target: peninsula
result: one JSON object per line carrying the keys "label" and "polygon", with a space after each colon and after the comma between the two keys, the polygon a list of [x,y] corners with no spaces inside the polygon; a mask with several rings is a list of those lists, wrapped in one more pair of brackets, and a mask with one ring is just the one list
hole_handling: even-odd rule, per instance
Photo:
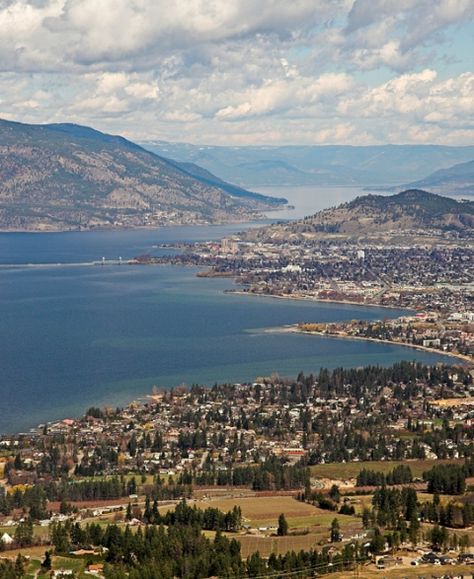
{"label": "peninsula", "polygon": [[137,263],[173,263],[203,266],[207,269],[197,275],[233,277],[239,287],[234,292],[260,296],[402,308],[415,311],[415,315],[404,319],[374,324],[366,322],[320,327],[317,320],[305,320],[300,329],[314,325],[313,331],[342,336],[375,339],[426,348],[461,356],[467,361],[473,361],[474,346],[474,202],[460,201],[422,191],[411,190],[390,196],[365,196],[335,208],[325,210],[305,219],[258,228],[226,238],[220,243],[211,242],[181,245],[177,255],[161,257],[141,256]]}

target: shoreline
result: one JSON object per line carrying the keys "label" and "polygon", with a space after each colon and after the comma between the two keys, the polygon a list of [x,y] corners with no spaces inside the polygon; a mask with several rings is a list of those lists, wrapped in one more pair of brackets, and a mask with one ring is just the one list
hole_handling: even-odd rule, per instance
{"label": "shoreline", "polygon": [[[328,337],[338,339],[362,340],[383,343],[394,346],[404,346],[434,354],[438,354],[452,358],[451,364],[455,364],[457,360],[462,361],[463,365],[474,366],[474,361],[470,358],[466,356],[406,343],[374,338],[366,338],[359,336],[348,336],[318,332],[305,331],[298,329],[297,325],[292,325],[274,329],[268,328],[263,331],[277,333],[294,333],[320,335],[322,337]],[[318,299],[310,296],[286,295],[274,295],[248,292],[238,288],[233,288],[222,291],[224,293],[242,295],[253,297],[269,297],[284,300],[292,300],[316,304],[321,303],[361,307],[386,309],[389,310],[403,310],[407,312],[415,312],[418,310],[389,305],[380,305],[373,303],[363,303],[355,301],[343,300]],[[88,263],[74,264],[69,263],[61,264],[54,263],[48,264],[18,264],[17,267],[46,267],[103,266],[101,262],[86,262]],[[220,277],[229,279],[235,276],[227,274],[207,275],[204,270],[202,277],[210,277],[211,278]],[[190,267],[200,269],[203,267],[195,264],[171,264],[182,268]],[[358,319],[364,318],[362,312],[357,314]],[[131,403],[137,398],[135,397],[123,404]],[[124,260],[122,265],[133,265]],[[2,267],[12,267],[12,264],[7,264]],[[35,429],[38,425],[34,425],[30,428]],[[196,277],[201,277],[198,272]],[[218,289],[216,293],[222,293]]]}
{"label": "shoreline", "polygon": [[[281,299],[300,301],[304,301],[329,304],[338,304],[355,306],[373,308],[400,310],[405,310],[409,312],[417,312],[412,308],[404,307],[400,306],[384,305],[372,303],[363,303],[355,301],[345,300],[338,300],[322,299],[310,297],[298,296],[254,293],[231,289],[232,290],[225,290],[223,293],[249,296],[254,297],[259,297]],[[203,278],[207,276],[199,276]],[[211,276],[215,278],[219,276]]]}
{"label": "shoreline", "polygon": [[[367,342],[380,343],[395,346],[401,346],[417,350],[424,351],[431,354],[437,354],[454,359],[453,364],[454,366],[456,359],[462,362],[464,366],[474,367],[474,360],[467,356],[443,351],[418,345],[375,338],[357,336],[341,335],[315,331],[307,331],[299,329],[297,325],[286,325],[266,328],[261,331],[270,334],[299,334],[303,335],[316,336],[338,340],[367,341]],[[23,431],[24,434],[28,434],[39,429],[46,424],[52,424],[56,422],[64,420],[66,418],[56,418],[58,419],[47,420],[43,423],[39,423],[27,430]],[[154,394],[149,393],[136,396],[124,405],[129,405],[141,400],[148,400],[153,399]],[[0,432],[0,438],[3,436],[14,436],[23,432],[8,433]],[[79,420],[83,418],[86,411],[74,417],[73,420]],[[168,391],[169,389],[161,386],[160,391]],[[429,366],[433,366],[430,364],[423,364]]]}
{"label": "shoreline", "polygon": [[[324,332],[312,331],[299,329],[298,324],[290,324],[288,325],[264,328],[259,331],[269,334],[296,334],[314,336],[339,340],[363,341],[383,344],[395,346],[401,346],[433,354],[438,354],[453,359],[453,366],[457,360],[462,362],[464,366],[474,367],[474,360],[465,355],[447,352],[419,345],[368,337],[332,334]],[[0,432],[0,438],[3,436],[12,436],[23,433],[28,434],[39,429],[45,424],[52,424],[64,420],[64,416],[54,419],[46,420],[22,431],[8,432]],[[154,397],[149,392],[140,394],[129,399],[122,404],[126,406],[142,399],[149,399]],[[80,420],[85,415],[85,410],[77,415],[74,414],[73,420]],[[159,391],[168,391],[170,388],[160,386]],[[269,296],[281,299],[286,299],[282,296]],[[435,364],[422,364],[430,366]],[[331,302],[334,303],[342,303],[340,302]],[[88,405],[95,403],[92,402]],[[356,303],[355,305],[361,305]]]}
{"label": "shoreline", "polygon": [[253,216],[249,215],[241,219],[232,219],[220,221],[210,221],[212,222],[199,221],[195,223],[189,222],[134,225],[104,225],[81,228],[77,227],[52,229],[44,228],[42,229],[0,228],[0,234],[20,233],[24,234],[63,233],[89,233],[94,232],[151,230],[176,227],[220,227],[228,225],[248,225],[255,224],[256,226],[265,225],[266,222],[274,220],[271,213],[292,208],[283,203],[282,206],[276,206],[257,213]]}
{"label": "shoreline", "polygon": [[394,341],[378,338],[374,338],[359,336],[354,336],[306,330],[299,329],[297,325],[289,325],[280,327],[266,329],[265,331],[269,333],[289,333],[320,336],[327,338],[364,341],[405,347],[433,354],[437,354],[457,359],[462,361],[470,366],[474,366],[474,360],[468,356],[445,351],[420,345]]}

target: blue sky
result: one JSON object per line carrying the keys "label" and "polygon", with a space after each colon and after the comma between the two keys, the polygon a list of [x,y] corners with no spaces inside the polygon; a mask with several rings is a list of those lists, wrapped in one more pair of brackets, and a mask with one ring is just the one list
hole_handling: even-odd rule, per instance
{"label": "blue sky", "polygon": [[139,140],[166,140],[213,144],[328,144],[417,143],[474,144],[474,0],[253,0],[86,0],[0,0],[0,117],[27,122],[77,122]]}

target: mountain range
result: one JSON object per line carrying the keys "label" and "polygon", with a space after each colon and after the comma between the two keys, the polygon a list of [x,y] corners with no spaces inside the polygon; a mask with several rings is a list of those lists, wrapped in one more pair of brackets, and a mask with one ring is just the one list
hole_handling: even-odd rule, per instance
{"label": "mountain range", "polygon": [[227,183],[194,164],[175,162],[157,155],[122,137],[105,134],[90,128],[72,124],[30,125],[0,120],[0,230],[62,230],[89,229],[95,227],[113,227],[242,221],[256,218],[263,212],[285,203],[285,199],[277,199],[254,193]]}
{"label": "mountain range", "polygon": [[419,180],[440,169],[447,169],[456,164],[474,160],[474,146],[405,145],[355,146],[341,145],[317,146],[201,146],[184,143],[155,142],[142,143],[144,147],[160,155],[181,161],[195,163],[223,179],[244,187],[271,186],[377,186],[399,185]]}

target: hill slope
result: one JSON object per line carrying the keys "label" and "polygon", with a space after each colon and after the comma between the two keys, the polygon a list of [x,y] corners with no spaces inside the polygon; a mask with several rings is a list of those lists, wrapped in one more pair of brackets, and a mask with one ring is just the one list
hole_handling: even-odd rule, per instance
{"label": "hill slope", "polygon": [[474,235],[474,201],[461,201],[419,190],[408,190],[391,196],[373,195],[362,196],[340,206],[321,211],[305,219],[258,230],[258,235],[265,238],[284,239],[291,235],[303,239],[313,237],[338,237],[347,238],[354,237],[377,238],[410,237],[459,237],[472,239]]}
{"label": "hill slope", "polygon": [[154,225],[174,223],[204,223],[247,220],[283,201],[250,193],[215,179],[199,177],[198,170],[189,171],[175,163],[156,155],[121,137],[104,134],[91,128],[68,124],[50,125],[28,125],[0,120],[0,230],[48,230],[87,229],[93,227]]}
{"label": "hill slope", "polygon": [[410,187],[421,187],[437,193],[448,192],[452,194],[465,195],[474,195],[474,160],[468,162],[457,164],[446,169],[441,169],[433,173],[425,178],[411,184]]}
{"label": "hill slope", "polygon": [[219,187],[226,192],[235,197],[249,200],[253,200],[262,203],[277,206],[287,203],[287,199],[283,198],[270,197],[259,193],[252,192],[233,184],[226,182],[205,169],[193,163],[180,162],[169,159],[166,159],[171,163],[182,170],[196,178],[203,183],[210,185]]}

